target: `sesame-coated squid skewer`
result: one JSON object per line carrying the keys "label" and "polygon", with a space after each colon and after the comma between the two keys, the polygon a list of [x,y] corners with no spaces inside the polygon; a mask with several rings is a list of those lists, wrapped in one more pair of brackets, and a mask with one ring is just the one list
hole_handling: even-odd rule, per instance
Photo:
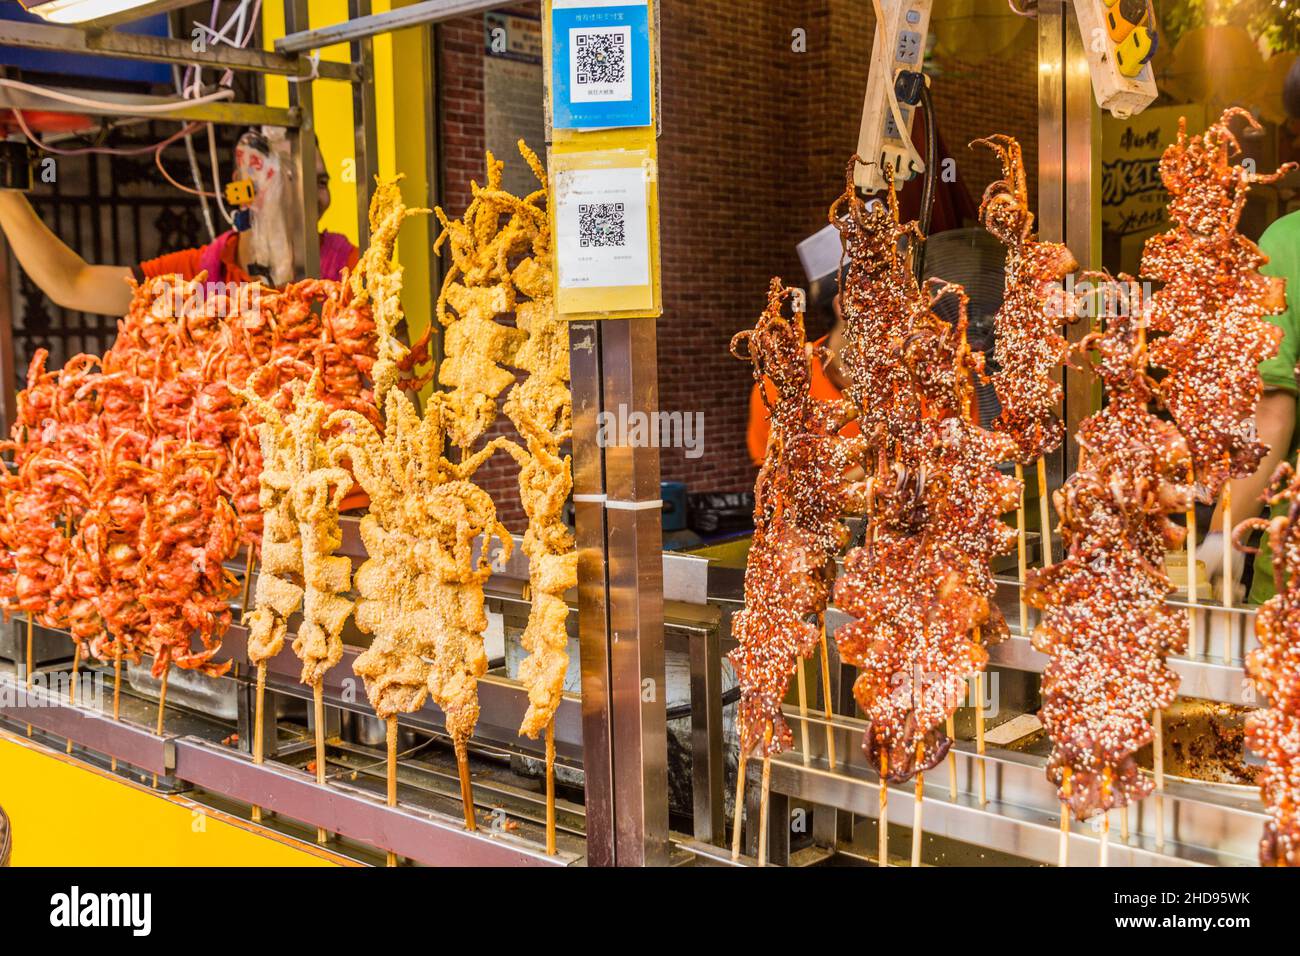
{"label": "sesame-coated squid skewer", "polygon": [[[856,415],[849,401],[825,402],[811,397],[809,358],[801,296],[774,279],[769,290],[768,305],[754,329],[737,334],[730,343],[733,355],[750,362],[773,421],[766,456],[755,487],[755,532],[745,572],[745,608],[732,619],[738,646],[730,655],[741,690],[739,718],[741,775],[737,787],[737,822],[743,797],[744,769],[751,751],[760,750],[768,776],[770,757],[788,748],[792,736],[780,707],[799,660],[815,653],[835,571],[834,556],[849,538],[843,515],[863,510],[865,484],[846,481],[845,473],[865,463],[865,442],[839,436],[840,429]],[[795,299],[793,314],[787,318],[782,309],[788,299]],[[738,857],[739,835],[733,836],[733,855]]]}
{"label": "sesame-coated squid skewer", "polygon": [[[1044,567],[1052,563],[1051,528],[1045,458],[1059,447],[1066,431],[1057,411],[1062,395],[1059,373],[1068,358],[1069,346],[1060,329],[1077,318],[1060,282],[1078,268],[1078,263],[1064,244],[1038,240],[1033,231],[1034,217],[1029,206],[1027,180],[1020,145],[1014,138],[1001,134],[972,142],[971,146],[984,145],[999,155],[1005,177],[986,188],[979,212],[985,228],[1007,246],[1003,301],[994,319],[996,373],[991,377],[1002,408],[992,427],[1014,438],[1016,477],[1023,481],[1023,468],[1035,465],[1039,493],[1041,549]],[[1022,587],[1025,577],[1023,495],[1017,517]],[[1022,633],[1027,633],[1027,610],[1021,593]]]}
{"label": "sesame-coated squid skewer", "polygon": [[[1146,241],[1142,259],[1142,276],[1164,283],[1152,297],[1148,312],[1150,329],[1163,335],[1151,342],[1151,364],[1167,372],[1160,384],[1160,397],[1188,444],[1195,468],[1197,501],[1212,503],[1223,489],[1224,542],[1229,538],[1231,505],[1228,481],[1252,474],[1269,450],[1255,435],[1255,411],[1264,386],[1258,372],[1259,363],[1277,354],[1282,332],[1264,317],[1285,309],[1284,280],[1261,275],[1259,269],[1267,260],[1256,244],[1238,233],[1239,221],[1252,186],[1274,183],[1297,167],[1289,162],[1270,175],[1255,172],[1251,163],[1235,162],[1242,152],[1229,124],[1241,119],[1252,132],[1261,129],[1249,111],[1230,107],[1203,134],[1188,136],[1185,119],[1181,121],[1177,140],[1166,149],[1160,161],[1161,180],[1170,197],[1169,214],[1173,228]],[[1188,548],[1189,604],[1198,604],[1196,589],[1194,509],[1188,510]],[[1231,628],[1226,629],[1225,659],[1231,656]],[[1225,582],[1224,606],[1231,606],[1231,582]],[[1232,568],[1225,556],[1224,575]]]}
{"label": "sesame-coated squid skewer", "polygon": [[1259,778],[1262,799],[1269,815],[1259,846],[1261,865],[1300,867],[1300,457],[1295,465],[1283,461],[1272,475],[1266,503],[1286,509],[1271,519],[1255,518],[1242,523],[1233,532],[1234,540],[1243,551],[1251,551],[1244,542],[1253,531],[1267,533],[1277,567],[1280,590],[1259,609],[1255,624],[1259,645],[1247,656],[1246,671],[1254,687],[1268,700],[1268,707],[1255,711],[1246,719],[1247,742],[1253,752],[1263,757],[1264,765]]}
{"label": "sesame-coated squid skewer", "polygon": [[[902,226],[892,190],[884,203],[869,208],[852,192],[851,177],[834,209],[849,264],[842,295],[850,344],[843,352],[856,395],[868,397],[873,413],[864,430],[874,450],[871,529],[863,546],[851,551],[835,588],[836,604],[854,619],[835,634],[842,659],[859,667],[853,693],[869,719],[863,747],[881,775],[881,864],[887,865],[887,787],[906,781],[943,761],[952,746],[945,730],[970,677],[978,675],[988,658],[979,633],[995,644],[1007,635],[1007,626],[991,599],[995,590],[989,561],[1012,547],[1016,538],[999,517],[1014,506],[1021,486],[997,468],[1015,452],[1010,437],[981,429],[973,411],[974,379],[983,375],[983,362],[966,344],[966,297],[960,287],[933,280],[924,290],[916,283],[899,239],[918,236],[914,225]],[[933,309],[946,295],[957,299],[958,322],[940,320]]]}
{"label": "sesame-coated squid skewer", "polygon": [[1149,409],[1155,395],[1133,317],[1123,313],[1108,316],[1106,331],[1087,335],[1078,346],[1080,353],[1098,352],[1095,369],[1106,391],[1106,404],[1079,427],[1080,467],[1055,494],[1066,556],[1053,566],[1031,572],[1026,598],[1043,613],[1033,636],[1033,647],[1051,657],[1044,672],[1041,718],[1054,747],[1046,770],[1065,806],[1081,821],[1144,798],[1153,787],[1139,769],[1134,755],[1155,736],[1148,716],[1176,698],[1178,678],[1165,659],[1185,647],[1186,621],[1164,601],[1172,589],[1163,567],[1165,549],[1180,544],[1183,531],[1169,516],[1185,511],[1192,498],[1190,456],[1181,434]]}

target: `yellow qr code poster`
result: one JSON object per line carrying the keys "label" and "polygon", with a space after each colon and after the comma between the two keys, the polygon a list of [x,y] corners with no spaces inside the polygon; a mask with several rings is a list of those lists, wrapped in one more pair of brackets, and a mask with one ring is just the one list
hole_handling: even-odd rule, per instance
{"label": "yellow qr code poster", "polygon": [[554,156],[553,186],[555,235],[554,277],[558,312],[568,318],[657,316],[660,312],[657,172],[653,154],[645,150],[607,150],[598,152],[564,153]]}

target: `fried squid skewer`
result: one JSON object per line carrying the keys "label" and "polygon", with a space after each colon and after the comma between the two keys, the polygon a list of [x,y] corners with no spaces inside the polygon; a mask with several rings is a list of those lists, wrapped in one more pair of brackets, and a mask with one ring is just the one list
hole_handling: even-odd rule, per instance
{"label": "fried squid skewer", "polygon": [[[945,732],[968,678],[980,674],[988,657],[979,640],[982,631],[992,643],[1004,638],[1007,626],[990,600],[995,588],[988,562],[1015,539],[999,518],[1018,496],[1021,483],[1000,474],[997,465],[1015,451],[1009,437],[980,428],[972,407],[973,376],[983,375],[982,362],[966,344],[965,294],[959,287],[937,283],[924,290],[914,280],[909,257],[899,240],[920,238],[914,224],[901,225],[892,188],[886,202],[869,208],[855,196],[850,175],[843,198],[835,205],[849,265],[842,294],[851,346],[844,355],[858,395],[876,411],[863,417],[874,460],[867,541],[847,555],[845,572],[835,584],[835,604],[855,619],[835,633],[842,659],[860,668],[853,693],[870,720],[863,747],[881,777],[881,863],[885,864],[885,800],[889,783],[902,783],[942,761],[952,745]],[[938,300],[953,295],[958,303],[958,322],[946,323],[933,312]]]}
{"label": "fried squid skewer", "polygon": [[1152,790],[1152,783],[1140,773],[1134,754],[1154,738],[1149,715],[1169,705],[1177,695],[1178,677],[1166,664],[1166,656],[1184,649],[1187,631],[1183,615],[1164,603],[1172,588],[1164,570],[1164,550],[1180,545],[1184,530],[1168,519],[1191,505],[1191,456],[1178,429],[1154,416],[1149,407],[1155,393],[1134,319],[1125,314],[1111,315],[1106,332],[1089,335],[1079,345],[1080,351],[1095,349],[1101,356],[1095,368],[1106,390],[1106,405],[1080,426],[1081,466],[1054,495],[1066,552],[1063,562],[1030,573],[1025,599],[1043,613],[1033,636],[1033,647],[1051,658],[1044,672],[1042,720],[1054,747],[1046,769],[1063,804],[1080,820],[1141,800]]}
{"label": "fried squid skewer", "polygon": [[1270,705],[1253,713],[1246,719],[1247,744],[1265,760],[1260,776],[1261,796],[1270,816],[1259,844],[1261,865],[1300,867],[1300,472],[1288,462],[1281,463],[1272,477],[1266,503],[1286,506],[1285,512],[1271,519],[1255,518],[1240,524],[1233,533],[1240,549],[1250,551],[1243,543],[1254,530],[1268,533],[1281,589],[1259,609],[1255,624],[1260,646],[1250,652],[1245,666],[1253,686],[1266,697]]}
{"label": "fried squid skewer", "polygon": [[740,645],[729,654],[741,691],[738,715],[741,766],[736,799],[737,825],[732,857],[738,856],[745,765],[751,752],[759,748],[765,763],[790,745],[791,735],[780,706],[798,661],[816,651],[835,570],[834,556],[847,543],[848,533],[841,516],[865,509],[865,484],[848,482],[846,472],[865,464],[866,442],[839,436],[841,428],[857,414],[849,401],[824,402],[811,397],[809,357],[801,301],[789,320],[782,314],[783,304],[796,293],[773,279],[766,308],[755,328],[738,334],[731,342],[732,355],[751,362],[772,422],[767,453],[755,487],[755,532],[745,571],[745,608],[733,618],[732,633]]}
{"label": "fried squid skewer", "polygon": [[1229,109],[1201,135],[1187,136],[1185,119],[1180,122],[1178,140],[1167,148],[1160,162],[1161,179],[1170,194],[1169,212],[1174,228],[1146,241],[1142,262],[1142,276],[1165,283],[1152,297],[1147,317],[1152,332],[1167,333],[1150,341],[1151,364],[1168,372],[1160,382],[1159,395],[1186,440],[1194,463],[1198,501],[1213,502],[1228,479],[1252,475],[1268,451],[1255,434],[1255,413],[1263,388],[1258,372],[1259,363],[1275,355],[1283,333],[1263,317],[1285,309],[1285,281],[1258,273],[1267,259],[1256,245],[1237,231],[1251,186],[1274,183],[1297,167],[1290,162],[1271,174],[1256,173],[1246,164],[1232,162],[1242,151],[1228,124],[1235,118],[1245,119],[1253,131],[1261,128],[1246,109]]}
{"label": "fried squid skewer", "polygon": [[[1063,393],[1058,372],[1068,359],[1069,345],[1059,330],[1077,317],[1060,282],[1079,265],[1064,244],[1039,241],[1033,234],[1034,218],[1029,206],[1027,182],[1020,145],[1012,136],[996,135],[969,144],[987,146],[999,156],[1005,177],[986,188],[979,215],[987,230],[1007,246],[1003,301],[994,319],[995,342],[994,357],[999,369],[991,378],[1002,408],[992,427],[1014,438],[1016,477],[1023,481],[1024,468],[1034,465],[1038,482],[1041,550],[1044,566],[1052,563],[1051,528],[1045,458],[1060,445],[1066,431],[1057,411]],[[1021,588],[1027,574],[1024,497],[1017,506]],[[1022,634],[1028,632],[1028,615],[1022,592],[1020,604]]]}

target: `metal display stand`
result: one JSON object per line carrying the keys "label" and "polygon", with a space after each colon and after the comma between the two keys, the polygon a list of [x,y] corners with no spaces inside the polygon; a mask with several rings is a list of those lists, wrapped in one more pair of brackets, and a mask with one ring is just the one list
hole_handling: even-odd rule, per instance
{"label": "metal display stand", "polygon": [[[675,848],[699,863],[727,865],[726,756],[735,746],[723,736],[722,655],[730,646],[727,623],[742,601],[736,577],[717,573],[700,560],[662,554],[658,449],[600,446],[596,418],[606,408],[653,414],[658,408],[655,322],[651,318],[572,323],[570,333],[573,415],[574,504],[580,582],[571,602],[580,650],[581,694],[566,696],[556,716],[555,735],[560,764],[583,773],[584,805],[573,808],[557,857],[547,857],[527,838],[501,833],[468,833],[458,821],[458,807],[387,808],[382,795],[340,782],[321,789],[304,770],[273,761],[258,767],[244,754],[192,735],[165,736],[45,697],[34,706],[0,708],[0,716],[130,763],[417,860],[439,863],[642,865],[668,863]],[[13,45],[232,69],[294,78],[287,110],[241,102],[178,107],[171,117],[221,123],[281,125],[294,130],[294,159],[301,184],[314,187],[313,91],[316,80],[351,83],[357,120],[358,211],[363,245],[377,150],[371,38],[384,32],[458,17],[499,6],[482,0],[432,0],[373,15],[368,0],[351,0],[348,23],[308,30],[306,0],[286,0],[287,34],[271,52],[218,48],[197,55],[187,42],[39,25],[6,25]],[[1066,7],[1039,9],[1039,223],[1043,239],[1066,242],[1086,269],[1100,264],[1098,156],[1100,125],[1076,24]],[[786,753],[771,761],[769,859],[792,865],[855,858],[854,828],[875,827],[879,782],[860,751],[862,722],[853,717],[852,672],[832,658],[837,766],[831,770],[823,753],[825,720],[811,716],[813,753]],[[924,824],[928,835],[1044,863],[1057,860],[1059,804],[1038,756],[993,748],[982,758],[966,742],[955,745],[959,792],[952,800],[942,768],[927,776]],[[1157,834],[1148,801],[1136,810],[1128,840],[1112,839],[1111,860],[1118,865],[1248,863],[1265,814],[1253,790],[1172,779],[1165,793],[1165,832]],[[671,602],[717,610],[722,626],[708,623],[683,631],[690,662],[693,834],[669,832],[665,646],[683,640],[664,634]],[[524,758],[538,756],[540,745],[513,734],[527,701],[520,684],[492,676],[481,683],[483,717],[473,742]],[[1187,657],[1170,662],[1184,680],[1184,694],[1232,704],[1247,703],[1241,666]],[[1230,641],[1239,662],[1251,644],[1252,611],[1200,605],[1205,647]],[[1044,660],[1019,630],[992,652],[991,667],[1006,676],[1041,671]],[[363,695],[353,693],[349,651],[325,684],[328,713],[370,714]],[[1070,371],[1066,380],[1065,419],[1071,436],[1091,410],[1093,382],[1084,372]],[[225,642],[241,692],[239,731],[247,742],[252,691],[239,628]],[[488,583],[489,600],[527,606],[519,557]],[[300,269],[310,272],[318,258],[314,188],[303,188]],[[269,666],[271,696],[310,697],[295,680],[296,662],[287,655]],[[793,801],[812,808],[814,847],[792,852],[789,816]],[[1097,835],[1076,824],[1070,837],[1072,857],[1082,864],[1096,854]],[[407,730],[438,735],[442,716],[432,707],[399,719]],[[352,64],[313,63],[307,53],[341,41],[352,44]],[[890,818],[911,823],[912,784],[890,789]],[[1054,488],[1075,468],[1075,449],[1069,440],[1049,465]],[[0,88],[0,107],[52,108],[52,101]],[[988,802],[980,804],[973,783],[979,759],[988,771]],[[1018,582],[1000,578],[999,599],[1016,606]],[[344,552],[361,557],[354,526],[345,526]],[[150,98],[114,97],[119,116]],[[746,836],[755,846],[758,814],[752,806]],[[268,753],[277,747],[275,719],[269,719]],[[745,791],[759,793],[756,774]],[[843,619],[832,610],[828,630]]]}
{"label": "metal display stand", "polygon": [[[599,349],[575,352],[574,404],[591,410],[575,442],[578,501],[577,534],[583,546],[579,593],[584,705],[579,729],[576,701],[565,700],[556,718],[557,752],[585,769],[588,828],[585,851],[591,863],[662,863],[668,850],[663,609],[657,451],[634,450],[608,457],[595,446],[595,412],[603,403],[655,411],[654,324],[650,321],[619,321],[603,329]],[[366,242],[370,198],[377,161],[372,37],[389,31],[432,23],[494,8],[498,4],[481,0],[435,0],[371,15],[369,0],[350,0],[348,23],[309,30],[307,0],[285,0],[286,36],[276,42],[274,52],[217,47],[198,54],[187,41],[37,24],[7,24],[6,42],[16,46],[227,69],[291,78],[289,108],[232,102],[177,106],[166,118],[238,125],[275,125],[291,129],[292,157],[299,184],[300,241],[295,249],[298,274],[315,274],[319,260],[315,189],[314,84],[318,79],[351,83],[357,127],[356,151],[360,240]],[[173,765],[149,733],[78,714],[50,699],[45,706],[6,717],[21,724],[38,709],[33,725],[134,765],[170,770],[185,779],[187,762],[178,756]],[[488,679],[483,686],[486,730],[500,710],[500,727],[516,727],[524,705],[517,686],[501,688]],[[0,88],[0,108],[59,108],[56,100]],[[106,95],[105,115],[133,117],[132,106],[162,103],[157,97]],[[315,61],[307,54],[341,41],[352,44],[351,64]],[[311,801],[293,799],[294,817],[338,831],[347,829],[323,818]],[[272,691],[294,695],[302,692],[292,680],[272,665]],[[281,771],[248,765],[232,778],[231,797],[239,797],[233,782]],[[436,715],[402,720],[413,728],[437,731],[442,726]],[[328,707],[347,709],[340,686],[327,686]],[[699,760],[700,772],[717,774],[717,761]],[[600,371],[606,363],[618,368],[608,379]],[[188,765],[209,768],[211,755]],[[232,628],[231,644],[237,646],[241,630]],[[456,859],[468,860],[476,856],[470,849]]]}

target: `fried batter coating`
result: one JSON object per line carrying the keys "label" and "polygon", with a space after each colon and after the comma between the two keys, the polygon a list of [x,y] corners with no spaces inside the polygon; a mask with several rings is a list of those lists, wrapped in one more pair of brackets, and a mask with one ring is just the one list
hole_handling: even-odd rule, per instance
{"label": "fried batter coating", "polygon": [[251,663],[258,665],[278,655],[283,648],[289,617],[301,608],[303,589],[289,577],[300,576],[302,569],[302,550],[298,527],[292,508],[293,462],[291,436],[278,410],[250,391],[243,396],[257,407],[263,420],[257,427],[263,463],[259,481],[259,500],[263,513],[262,560],[254,595],[254,609],[245,621],[248,627],[248,655]]}
{"label": "fried batter coating", "polygon": [[[385,430],[382,437],[362,415],[336,412],[328,424],[339,429],[331,455],[336,464],[346,461],[371,499],[371,511],[360,525],[369,558],[357,572],[357,626],[375,637],[371,647],[356,660],[353,670],[364,679],[372,706],[382,719],[420,708],[429,694],[443,709],[456,746],[461,750],[471,735],[478,715],[477,679],[487,670],[481,635],[487,626],[482,585],[490,574],[491,537],[498,537],[508,557],[512,541],[498,521],[490,496],[459,475],[472,473],[482,458],[454,464],[445,458],[442,424],[436,403],[421,417],[405,394],[395,389],[388,392]],[[476,563],[472,556],[473,540],[482,535],[483,554]]]}
{"label": "fried batter coating", "polygon": [[[440,209],[435,211],[444,228],[435,245],[437,251],[446,243],[454,261],[445,278],[437,304],[437,316],[447,331],[438,381],[451,390],[441,397],[451,411],[447,418],[450,439],[461,448],[471,448],[498,417],[497,397],[516,380],[508,366],[522,366],[516,356],[530,335],[525,326],[531,314],[543,319],[554,311],[550,301],[550,221],[545,205],[545,173],[538,158],[520,141],[519,148],[541,183],[541,188],[522,200],[501,189],[504,164],[487,152],[487,186],[471,183],[473,199],[460,220],[453,221]],[[495,322],[495,316],[516,312],[515,329]]]}
{"label": "fried batter coating", "polygon": [[[437,242],[448,242],[454,261],[439,298],[438,316],[447,329],[445,358],[438,380],[452,390],[438,395],[449,440],[467,454],[498,418],[497,397],[513,384],[503,409],[525,442],[500,445],[520,464],[519,495],[529,523],[521,546],[528,557],[532,608],[521,641],[528,654],[518,674],[529,694],[529,706],[519,733],[535,739],[550,722],[562,698],[563,680],[568,667],[565,592],[577,585],[577,560],[573,537],[563,522],[563,507],[572,489],[571,459],[561,449],[571,437],[572,419],[567,324],[555,314],[552,290],[552,229],[546,207],[546,171],[537,156],[520,140],[519,150],[539,181],[539,188],[522,199],[505,192],[500,187],[503,165],[489,153],[487,187],[473,186],[473,199],[461,220],[453,222],[438,209],[445,230]],[[496,322],[497,315],[514,312],[515,328]],[[517,385],[514,368],[527,374]]]}
{"label": "fried batter coating", "polygon": [[281,651],[289,616],[301,608],[303,617],[292,648],[302,662],[301,683],[313,686],[342,658],[342,630],[353,604],[344,595],[352,588],[350,559],[335,554],[342,541],[338,510],[353,482],[350,472],[332,464],[322,429],[328,410],[315,393],[320,381],[316,373],[307,383],[292,383],[293,408],[283,419],[275,407],[250,390],[241,393],[264,419],[259,426],[264,464],[261,482],[261,499],[267,515],[263,533],[270,538],[256,592],[255,610],[249,619],[249,657],[258,664]]}

